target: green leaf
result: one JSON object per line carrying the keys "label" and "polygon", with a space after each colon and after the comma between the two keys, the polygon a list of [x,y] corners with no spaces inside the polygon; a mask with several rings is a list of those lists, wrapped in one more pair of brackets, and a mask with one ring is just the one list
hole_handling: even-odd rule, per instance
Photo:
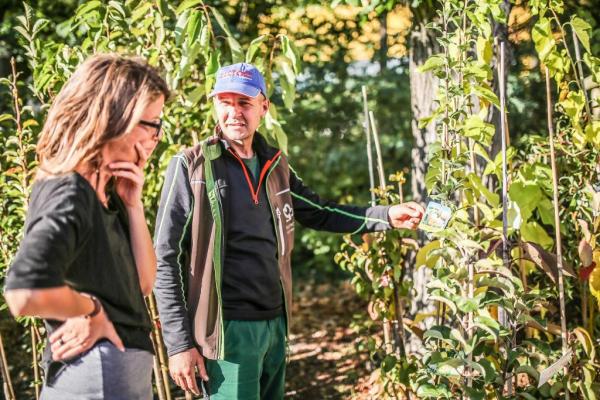
{"label": "green leaf", "polygon": [[[465,354],[467,355],[471,353],[473,349],[471,345],[467,343],[465,339],[459,331],[455,328],[453,328],[450,333],[450,337],[460,343],[462,347]],[[460,364],[462,367],[462,362]]]}
{"label": "green leaf", "polygon": [[283,56],[287,58],[290,62],[293,68],[295,74],[299,74],[301,69],[300,61],[300,57],[297,50],[293,44],[286,35],[281,35],[280,40],[282,48],[282,52]]}
{"label": "green leaf", "polygon": [[221,13],[218,11],[216,7],[211,7],[210,9],[219,25],[229,38],[233,36],[231,31],[229,27]]}
{"label": "green leaf", "polygon": [[211,32],[209,28],[208,24],[203,24],[202,33],[201,31],[200,40],[200,45],[202,54],[206,57],[207,55],[210,50],[210,44]]}
{"label": "green leaf", "polygon": [[528,393],[524,392],[519,392],[518,395],[523,398],[527,400],[539,400],[539,399],[532,395]]}
{"label": "green leaf", "polygon": [[588,53],[591,53],[589,32],[591,32],[591,25],[581,18],[577,16],[573,16],[571,20],[571,25],[577,36]]}
{"label": "green leaf", "polygon": [[296,83],[296,74],[295,74],[289,61],[284,58],[279,58],[277,61],[277,66],[279,67],[279,71],[282,73],[285,78],[289,83],[294,84]]}
{"label": "green leaf", "polygon": [[184,2],[180,4],[176,10],[176,14],[178,15],[187,10],[199,4],[203,3],[203,1],[201,0],[185,0]]}
{"label": "green leaf", "polygon": [[484,122],[478,115],[471,115],[465,120],[463,128],[463,135],[473,139],[485,146],[490,146],[495,132],[495,128],[492,124]]}
{"label": "green leaf", "polygon": [[462,360],[455,358],[450,358],[436,364],[437,369],[436,373],[443,376],[454,377],[462,376],[461,375],[464,369],[464,363]]}
{"label": "green leaf", "polygon": [[0,123],[4,121],[11,120],[15,121],[14,120],[14,117],[10,114],[1,114],[0,117]]}
{"label": "green leaf", "polygon": [[492,318],[485,316],[476,316],[474,319],[474,325],[482,329],[488,333],[498,342],[499,336],[500,325]]}
{"label": "green leaf", "polygon": [[200,100],[205,93],[205,89],[202,85],[198,85],[188,96],[187,94],[187,100],[190,104],[190,106],[195,106]]}
{"label": "green leaf", "polygon": [[215,51],[210,53],[208,61],[206,64],[205,69],[205,75],[207,76],[211,75],[215,75],[219,68],[219,63],[218,58],[219,54],[218,51]]}
{"label": "green leaf", "polygon": [[109,7],[115,10],[119,13],[121,17],[125,18],[127,15],[125,10],[122,5],[122,4],[117,1],[112,0],[108,2],[109,6]]}
{"label": "green leaf", "polygon": [[30,127],[31,126],[39,126],[38,122],[36,120],[32,119],[29,119],[25,121],[22,126],[22,129],[26,129]]}
{"label": "green leaf", "polygon": [[457,314],[457,308],[453,301],[444,297],[435,295],[430,295],[428,299],[430,301],[438,301],[445,304],[451,309],[453,314]]}
{"label": "green leaf", "polygon": [[522,240],[527,242],[531,242],[536,243],[540,245],[545,249],[551,249],[554,243],[554,241],[548,234],[544,228],[534,221],[527,221],[522,224],[521,229]]}
{"label": "green leaf", "polygon": [[290,82],[285,74],[282,74],[279,81],[282,89],[283,98],[285,107],[292,112],[296,93],[294,82]]}
{"label": "green leaf", "polygon": [[494,207],[498,207],[500,199],[498,194],[492,192],[485,187],[478,176],[473,173],[467,174],[467,179],[470,186],[475,191],[477,195],[483,195],[490,205]]}
{"label": "green leaf", "polygon": [[244,54],[241,46],[237,40],[232,36],[229,36],[227,39],[231,52],[232,60],[233,63],[237,63],[245,61],[244,60]]}
{"label": "green leaf", "polygon": [[486,38],[482,36],[478,36],[476,45],[478,60],[482,61],[483,63],[488,64],[491,62],[493,55],[492,45],[491,40]]}
{"label": "green leaf", "polygon": [[40,31],[51,21],[49,21],[45,19],[40,19],[35,22],[33,27],[32,30],[33,36],[36,36],[39,31]]}
{"label": "green leaf", "polygon": [[434,55],[429,58],[426,61],[423,65],[418,68],[418,71],[422,73],[433,70],[437,70],[445,65],[445,58],[442,56],[438,55]]}
{"label": "green leaf", "polygon": [[31,42],[32,40],[31,36],[30,35],[24,27],[20,26],[16,26],[15,28],[14,26],[14,30],[21,34],[27,41]]}
{"label": "green leaf", "polygon": [[186,11],[179,15],[179,16],[176,23],[174,31],[176,42],[176,46],[180,46],[183,38],[185,38],[183,34],[186,28],[188,21],[190,13],[188,9]]}
{"label": "green leaf", "polygon": [[486,383],[490,383],[495,381],[495,380],[498,375],[496,370],[494,364],[487,359],[485,358],[481,358],[477,363],[483,368],[485,372],[483,376]]}
{"label": "green leaf", "polygon": [[92,0],[94,1],[90,1],[83,3],[81,6],[80,5],[76,11],[76,15],[79,17],[85,16],[87,14],[102,6],[102,1],[96,0]]}
{"label": "green leaf", "polygon": [[219,59],[220,54],[217,50],[213,50],[209,55],[208,61],[205,66],[205,92],[207,96],[210,94],[213,85],[215,81],[215,75],[218,70],[220,64]]}
{"label": "green leaf", "polygon": [[592,341],[590,334],[585,329],[581,327],[576,327],[573,331],[577,339],[581,344],[590,360],[595,360],[595,347]]}
{"label": "green leaf", "polygon": [[532,33],[532,38],[534,42],[536,50],[541,61],[544,62],[553,49],[555,47],[556,43],[553,37],[551,29],[551,21],[546,18],[540,18],[533,28]]}
{"label": "green leaf", "polygon": [[440,240],[435,240],[428,243],[424,246],[419,249],[416,256],[416,268],[420,268],[422,266],[426,266],[430,268],[434,268],[433,267],[439,258],[439,255],[430,256],[430,251],[440,248]]}
{"label": "green leaf", "polygon": [[541,189],[537,184],[519,181],[515,181],[510,185],[509,192],[509,196],[512,201],[516,202],[520,210],[521,215],[524,221],[526,221],[531,217],[532,213],[544,196]]}
{"label": "green leaf", "polygon": [[146,16],[151,9],[153,5],[152,3],[143,3],[133,11],[131,15],[131,21],[134,22]]}
{"label": "green leaf", "polygon": [[521,365],[516,368],[515,373],[516,374],[521,373],[525,373],[530,376],[536,380],[536,382],[539,381],[539,373],[536,369],[529,365]]}
{"label": "green leaf", "polygon": [[485,86],[476,85],[472,87],[472,93],[476,95],[481,99],[485,100],[490,103],[495,105],[498,108],[500,108],[500,103],[496,95],[490,88]]}
{"label": "green leaf", "polygon": [[441,384],[435,385],[435,386],[427,383],[419,386],[416,393],[419,398],[426,398],[433,397],[434,399],[445,398],[452,398],[452,394],[445,385]]}
{"label": "green leaf", "polygon": [[187,46],[191,49],[196,44],[197,40],[202,28],[202,13],[199,11],[192,11],[189,18],[187,22],[186,31],[187,36],[186,39]]}
{"label": "green leaf", "polygon": [[246,53],[246,63],[252,63],[256,54],[260,47],[260,45],[269,37],[266,35],[261,35],[253,40],[250,44]]}

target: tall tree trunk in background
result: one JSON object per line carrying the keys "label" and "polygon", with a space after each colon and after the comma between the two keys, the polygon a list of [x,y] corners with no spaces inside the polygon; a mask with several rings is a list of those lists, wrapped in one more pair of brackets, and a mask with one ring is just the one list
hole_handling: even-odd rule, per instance
{"label": "tall tree trunk in background", "polygon": [[[434,122],[420,129],[419,124],[420,119],[431,115],[434,110],[434,101],[437,93],[438,79],[430,72],[421,73],[417,70],[431,56],[439,52],[439,47],[437,43],[434,31],[426,29],[427,20],[423,18],[418,18],[414,23],[410,36],[409,65],[412,119],[411,124],[413,137],[411,187],[414,200],[423,204],[426,200],[427,192],[425,184],[425,178],[428,166],[427,160],[429,145],[436,140],[436,127]],[[411,307],[408,311],[409,317],[414,319],[416,314],[430,312],[434,309],[433,305],[426,302],[427,293],[426,285],[430,278],[430,270],[426,268],[415,269],[415,253],[405,261],[407,270],[413,281],[413,293],[411,301]],[[415,336],[411,336],[406,344],[406,351],[412,353],[418,353],[422,344]],[[428,328],[432,321],[424,320]],[[424,238],[420,238],[421,244]]]}
{"label": "tall tree trunk in background", "polygon": [[387,31],[387,18],[389,12],[385,11],[379,15],[380,27],[380,48],[378,54],[378,61],[380,69],[381,74],[387,67],[388,38]]}
{"label": "tall tree trunk in background", "polygon": [[425,177],[427,170],[427,156],[429,145],[436,140],[434,122],[423,128],[419,128],[419,120],[432,114],[438,83],[438,79],[430,72],[421,73],[417,70],[431,56],[439,52],[439,48],[433,31],[426,29],[426,21],[414,23],[410,36],[409,65],[412,119],[411,124],[414,143],[412,154],[412,172],[411,187],[414,200],[420,202],[424,201],[426,197]]}

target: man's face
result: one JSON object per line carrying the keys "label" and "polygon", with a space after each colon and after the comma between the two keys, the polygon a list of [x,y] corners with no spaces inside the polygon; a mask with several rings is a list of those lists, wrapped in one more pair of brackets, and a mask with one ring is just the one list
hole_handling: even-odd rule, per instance
{"label": "man's face", "polygon": [[222,93],[216,95],[214,100],[218,121],[225,139],[239,141],[251,140],[260,123],[261,119],[266,113],[269,107],[269,101],[261,94],[254,98],[235,93]]}

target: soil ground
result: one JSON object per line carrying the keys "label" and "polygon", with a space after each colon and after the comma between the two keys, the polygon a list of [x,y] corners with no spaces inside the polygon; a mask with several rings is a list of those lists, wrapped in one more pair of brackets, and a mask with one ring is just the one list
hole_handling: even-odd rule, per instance
{"label": "soil ground", "polygon": [[342,281],[318,284],[300,282],[295,290],[290,342],[290,361],[287,368],[286,391],[285,399],[351,399],[358,400],[375,399],[379,388],[369,369],[370,364],[368,354],[358,350],[359,336],[355,329],[350,328],[354,314],[362,314],[367,319],[367,303],[360,299],[349,283]]}

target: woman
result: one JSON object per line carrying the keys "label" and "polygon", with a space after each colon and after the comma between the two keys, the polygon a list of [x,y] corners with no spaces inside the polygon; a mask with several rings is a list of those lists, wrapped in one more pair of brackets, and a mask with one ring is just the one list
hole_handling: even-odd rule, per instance
{"label": "woman", "polygon": [[46,377],[41,399],[150,399],[152,358],[151,327],[143,296],[150,294],[156,274],[156,261],[141,198],[144,178],[143,168],[161,136],[161,112],[169,91],[165,82],[154,69],[141,60],[108,54],[93,56],[77,69],[54,100],[37,145],[39,168],[32,190],[23,239],[7,275],[5,297],[13,315],[34,315],[45,319],[49,341],[44,357]]}

